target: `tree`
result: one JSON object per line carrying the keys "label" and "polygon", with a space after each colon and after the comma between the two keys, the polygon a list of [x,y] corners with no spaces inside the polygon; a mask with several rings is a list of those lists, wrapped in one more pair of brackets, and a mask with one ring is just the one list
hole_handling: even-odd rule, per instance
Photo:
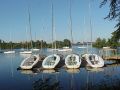
{"label": "tree", "polygon": [[102,42],[101,38],[97,38],[95,43],[93,45],[94,47],[101,48],[101,42]]}
{"label": "tree", "polygon": [[66,39],[64,39],[63,43],[64,41],[64,46],[66,46],[71,47],[71,43],[70,40]]}
{"label": "tree", "polygon": [[107,43],[105,38],[101,39],[102,38],[97,38],[95,43],[93,45],[94,47],[101,48],[107,46]]}
{"label": "tree", "polygon": [[105,47],[106,45],[106,39],[104,37],[102,40],[102,47]]}
{"label": "tree", "polygon": [[107,16],[106,18],[105,16],[105,19],[114,20],[118,21],[117,22],[116,26],[115,27],[117,28],[116,31],[115,30],[112,34],[112,41],[114,38],[114,42],[118,42],[120,38],[120,0],[103,0],[100,5],[100,7],[101,7],[107,3],[108,2],[110,7],[109,12]]}

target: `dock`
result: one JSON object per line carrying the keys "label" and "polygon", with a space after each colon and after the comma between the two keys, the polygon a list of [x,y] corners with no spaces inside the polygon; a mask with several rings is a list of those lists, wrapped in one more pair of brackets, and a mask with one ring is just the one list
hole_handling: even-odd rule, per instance
{"label": "dock", "polygon": [[105,60],[120,60],[120,55],[118,51],[117,53],[117,49],[113,49],[109,47],[106,47],[104,48],[100,51],[101,53],[102,58]]}
{"label": "dock", "polygon": [[107,56],[102,58],[105,60],[120,60],[120,56]]}

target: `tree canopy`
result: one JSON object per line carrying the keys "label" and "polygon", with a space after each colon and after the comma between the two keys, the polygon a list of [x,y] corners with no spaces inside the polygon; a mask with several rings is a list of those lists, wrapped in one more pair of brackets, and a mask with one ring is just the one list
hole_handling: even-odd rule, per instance
{"label": "tree canopy", "polygon": [[120,38],[120,0],[103,0],[100,5],[100,7],[101,7],[107,3],[109,3],[109,5],[110,9],[109,7],[109,11],[108,15],[104,18],[106,19],[113,20],[117,21],[117,23],[115,27],[117,28],[116,31],[115,30],[112,34],[112,40],[113,38],[115,42],[118,42]]}

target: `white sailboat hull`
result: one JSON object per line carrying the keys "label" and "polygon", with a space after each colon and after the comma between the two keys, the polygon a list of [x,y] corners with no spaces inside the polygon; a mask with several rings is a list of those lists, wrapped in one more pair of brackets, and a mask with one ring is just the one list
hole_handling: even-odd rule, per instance
{"label": "white sailboat hull", "polygon": [[[89,65],[89,66],[93,67],[97,67],[95,68],[99,67],[103,67],[104,65],[104,60],[99,56],[95,54],[85,54],[81,57],[84,57],[87,62]],[[94,57],[94,58],[93,59],[93,57]]]}
{"label": "white sailboat hull", "polygon": [[83,47],[77,47],[81,49],[86,49],[88,47],[81,46]]}
{"label": "white sailboat hull", "polygon": [[3,53],[7,54],[14,54],[16,52],[14,51],[7,51]]}
{"label": "white sailboat hull", "polygon": [[21,52],[19,53],[21,54],[32,54],[32,51],[23,51]]}
{"label": "white sailboat hull", "polygon": [[32,55],[32,56],[25,58],[21,63],[20,68],[23,69],[32,69],[38,62],[40,58],[39,59],[39,55]]}
{"label": "white sailboat hull", "polygon": [[42,65],[42,67],[46,69],[54,69],[58,64],[60,60],[60,56],[57,55],[57,54],[53,54],[48,56],[43,60]]}
{"label": "white sailboat hull", "polygon": [[39,51],[41,49],[34,48],[36,49],[32,49],[32,51]]}
{"label": "white sailboat hull", "polygon": [[65,59],[65,63],[66,67],[71,69],[74,68],[79,68],[81,64],[81,60],[78,55],[74,54],[72,54],[68,55]]}
{"label": "white sailboat hull", "polygon": [[57,51],[60,49],[55,49],[49,48],[46,50],[50,52]]}
{"label": "white sailboat hull", "polygon": [[64,49],[60,49],[57,51],[63,52],[72,51],[72,49],[70,48],[66,49],[68,48]]}

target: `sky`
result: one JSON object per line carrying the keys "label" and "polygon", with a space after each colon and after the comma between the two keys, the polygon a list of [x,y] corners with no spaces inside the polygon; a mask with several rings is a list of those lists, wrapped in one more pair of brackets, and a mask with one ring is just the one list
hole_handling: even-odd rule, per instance
{"label": "sky", "polygon": [[[7,41],[11,41],[11,40],[16,42],[30,40],[30,36],[29,33],[26,33],[26,29],[29,30],[28,17],[28,8],[30,9],[31,21],[32,39],[35,40],[44,40],[48,42],[50,42],[52,41],[51,37],[52,39],[52,16],[51,11],[52,13],[51,6],[51,0],[0,0],[0,39]],[[72,24],[73,38],[74,42],[90,41],[91,34],[90,33],[90,18],[92,22],[91,27],[92,25],[93,41],[95,41],[98,37],[102,38],[106,38],[107,39],[111,37],[111,33],[115,30],[114,26],[116,25],[115,21],[109,21],[104,19],[108,13],[109,7],[108,5],[104,6],[102,7],[104,8],[99,8],[100,2],[103,0],[92,0],[90,1],[91,7],[91,9],[89,9],[89,0],[71,0],[71,8]],[[69,15],[70,0],[52,0],[54,11],[53,9],[54,17],[54,25],[56,32],[56,40],[71,39],[70,34],[69,22],[69,18],[70,14]]]}

